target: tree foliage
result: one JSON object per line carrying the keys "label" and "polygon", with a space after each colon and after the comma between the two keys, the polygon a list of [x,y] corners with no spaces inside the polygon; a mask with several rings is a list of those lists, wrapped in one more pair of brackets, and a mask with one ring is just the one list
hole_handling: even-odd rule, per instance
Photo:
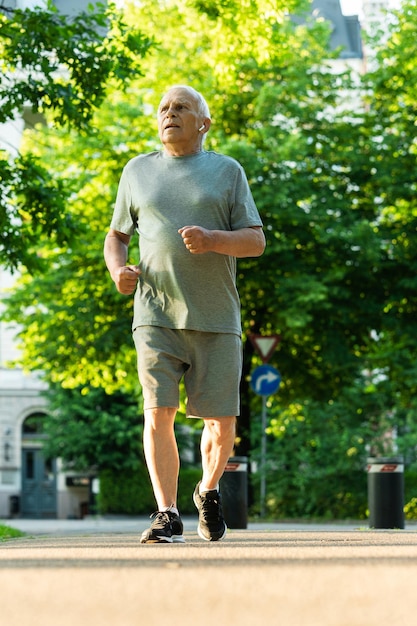
{"label": "tree foliage", "polygon": [[[127,25],[114,5],[97,4],[71,18],[59,13],[50,2],[47,9],[10,9],[0,6],[0,123],[5,123],[21,115],[25,109],[42,116],[52,124],[88,131],[95,111],[105,101],[110,83],[122,90],[133,73],[140,74],[139,62],[152,44],[140,31]],[[0,260],[4,266],[14,269],[24,266],[35,272],[43,265],[36,251],[44,239],[51,239],[57,246],[68,245],[77,232],[77,227],[66,208],[68,198],[73,190],[65,180],[57,178],[40,160],[30,156],[10,156],[4,149],[0,154]]]}
{"label": "tree foliage", "polygon": [[67,469],[95,474],[106,470],[119,471],[128,471],[137,470],[140,463],[141,450],[140,445],[142,428],[137,397],[118,392],[109,396],[101,389],[91,387],[86,394],[86,389],[64,389],[52,386],[48,393],[50,414],[44,421],[44,434],[48,436],[44,445],[45,454],[54,457],[61,457]]}
{"label": "tree foliage", "polygon": [[417,306],[417,192],[416,164],[417,156],[417,131],[415,122],[417,110],[416,92],[417,66],[410,54],[414,48],[417,35],[417,4],[415,0],[403,2],[402,10],[394,12],[389,39],[382,45],[375,41],[377,66],[366,79],[368,115],[363,128],[363,143],[369,156],[368,165],[369,172],[368,193],[378,208],[372,226],[381,243],[382,255],[378,276],[384,296],[382,304],[381,326],[378,330],[377,341],[372,342],[371,363],[385,375],[380,377],[375,387],[376,391],[388,398],[387,408],[399,414],[406,423],[399,422],[400,428],[415,430],[416,412],[417,371],[414,358],[416,347],[415,323]]}
{"label": "tree foliage", "polygon": [[[23,277],[26,288],[16,296],[13,315],[28,329],[32,347],[26,342],[24,365],[44,370],[52,380],[70,386],[102,382],[109,391],[123,383],[123,369],[132,365],[133,358],[126,360],[128,330],[131,314],[131,302],[117,295],[104,269],[102,258],[102,241],[109,224],[118,181],[124,162],[139,152],[156,148],[159,144],[156,133],[155,110],[163,91],[173,83],[191,82],[205,93],[213,109],[215,123],[207,143],[208,148],[223,149],[239,158],[245,164],[262,212],[266,203],[261,196],[269,183],[268,164],[269,153],[263,156],[262,133],[258,115],[267,113],[257,110],[257,102],[265,102],[265,90],[258,91],[265,78],[276,83],[276,72],[280,67],[280,81],[286,83],[288,93],[292,79],[299,98],[308,106],[308,90],[316,84],[315,107],[321,106],[323,96],[315,66],[319,59],[319,40],[324,31],[322,24],[317,26],[318,31],[297,26],[284,15],[283,9],[268,13],[269,2],[261,2],[239,21],[222,18],[218,22],[190,9],[189,4],[171,2],[171,27],[165,29],[163,41],[158,42],[157,52],[142,62],[146,78],[135,81],[127,95],[114,90],[94,119],[99,132],[89,137],[63,131],[43,131],[44,140],[39,145],[37,133],[30,133],[28,145],[32,153],[51,165],[58,177],[70,180],[74,190],[69,203],[72,217],[79,227],[78,245],[60,249],[42,248],[50,265],[50,271],[38,277]],[[125,18],[140,24],[146,36],[156,38],[166,10],[166,6],[144,1],[139,7],[134,6]],[[242,264],[242,275],[248,276],[248,288],[241,279],[242,301],[253,293],[252,267],[259,274],[257,263],[250,260]],[[307,49],[307,42],[311,43],[311,57],[307,52],[296,62],[298,73],[288,46]],[[244,41],[249,30],[253,45],[246,43],[237,58],[234,45],[228,49],[227,42]],[[58,353],[54,341],[45,349],[45,338],[50,335],[62,338],[67,334],[69,341],[60,341]],[[237,84],[246,80],[246,88],[240,103]],[[263,28],[255,28],[262,14],[265,14]],[[30,291],[32,296],[26,307],[24,294]],[[264,124],[269,124],[275,115],[271,111]],[[51,294],[53,300],[46,305],[45,293]],[[74,361],[73,346],[77,346],[78,356]],[[280,207],[272,205],[270,209],[273,215]],[[260,287],[263,298],[268,297],[267,291]],[[128,370],[132,381],[134,375],[132,368]],[[283,105],[288,100],[285,92]]]}
{"label": "tree foliage", "polygon": [[[160,96],[172,84],[190,83],[206,95],[214,118],[205,148],[229,153],[244,165],[265,226],[267,249],[261,258],[238,260],[244,332],[280,333],[282,343],[272,359],[284,378],[278,395],[270,400],[268,502],[273,514],[364,515],[363,467],[368,453],[393,451],[393,432],[399,435],[395,442],[413,463],[416,440],[416,374],[413,356],[416,350],[416,191],[415,62],[410,53],[417,23],[416,0],[406,2],[391,26],[391,34],[378,53],[374,69],[364,76],[360,91],[348,71],[336,74],[329,64],[330,54],[325,44],[329,29],[325,23],[295,22],[287,13],[306,10],[306,2],[211,2],[168,0],[162,3],[145,0],[125,11],[126,22],[140,23],[145,37],[159,39],[157,48],[142,62],[143,77],[136,77],[127,93],[112,89],[93,121],[99,132],[89,136],[62,130],[27,134],[26,153],[43,160],[72,190],[66,205],[79,233],[70,248],[44,245],[38,250],[48,262],[48,270],[39,276],[23,276],[21,287],[10,297],[7,318],[22,325],[24,367],[43,369],[48,380],[70,387],[101,386],[109,393],[136,386],[135,355],[130,338],[131,300],[118,295],[103,267],[102,248],[122,167],[132,155],[157,148],[155,113]],[[261,401],[249,389],[250,372],[259,361],[246,341],[239,451],[256,458],[259,441],[258,416]],[[132,262],[139,261],[132,246]]]}

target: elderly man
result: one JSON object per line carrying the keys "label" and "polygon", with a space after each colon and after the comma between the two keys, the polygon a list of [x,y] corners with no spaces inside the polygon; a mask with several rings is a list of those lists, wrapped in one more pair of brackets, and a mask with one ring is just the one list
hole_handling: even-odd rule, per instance
{"label": "elderly man", "polygon": [[[203,139],[211,124],[209,108],[201,94],[187,86],[174,86],[163,96],[158,109],[158,128],[163,150],[137,156],[126,164],[121,177],[112,220],[105,240],[104,253],[108,270],[119,292],[128,296],[134,292],[133,336],[137,352],[139,380],[143,391],[144,407],[144,452],[157,505],[150,527],[142,534],[141,543],[161,543],[184,542],[183,526],[177,507],[178,478],[180,461],[174,430],[174,422],[179,403],[179,383],[183,378],[187,397],[187,417],[203,419],[204,425],[201,439],[202,477],[192,496],[199,513],[198,535],[206,541],[223,540],[227,530],[222,511],[219,482],[234,445],[236,417],[239,413],[239,387],[242,363],[240,305],[236,285],[236,258],[262,255],[265,245],[262,224],[242,167],[232,158],[203,149]],[[128,245],[136,232],[139,240],[139,265],[127,265]]]}

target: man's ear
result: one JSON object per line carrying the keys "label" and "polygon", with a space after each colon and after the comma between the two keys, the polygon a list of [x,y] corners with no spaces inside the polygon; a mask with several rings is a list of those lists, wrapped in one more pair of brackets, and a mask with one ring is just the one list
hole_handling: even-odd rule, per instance
{"label": "man's ear", "polygon": [[211,125],[211,119],[209,118],[205,118],[203,124],[199,127],[199,131],[204,133],[208,132],[209,129]]}

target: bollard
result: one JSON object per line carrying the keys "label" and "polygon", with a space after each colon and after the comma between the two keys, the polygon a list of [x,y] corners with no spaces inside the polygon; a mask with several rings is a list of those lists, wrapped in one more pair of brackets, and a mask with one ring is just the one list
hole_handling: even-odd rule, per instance
{"label": "bollard", "polygon": [[224,520],[230,529],[247,529],[248,490],[247,479],[247,468],[248,462],[247,457],[230,457],[220,482],[220,491],[222,498]]}
{"label": "bollard", "polygon": [[369,527],[379,529],[404,529],[404,466],[402,457],[382,457],[380,458],[368,458],[367,463],[368,487],[368,502],[370,514],[369,521]]}

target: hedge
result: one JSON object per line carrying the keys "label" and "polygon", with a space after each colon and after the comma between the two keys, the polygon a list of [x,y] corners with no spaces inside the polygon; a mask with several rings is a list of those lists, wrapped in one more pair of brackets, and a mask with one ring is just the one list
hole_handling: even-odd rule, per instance
{"label": "hedge", "polygon": [[[157,509],[147,470],[143,464],[136,471],[129,471],[117,472],[110,470],[105,470],[100,473],[100,491],[97,498],[97,507],[100,514],[148,515]],[[196,483],[201,479],[201,469],[189,468],[181,468],[179,478],[178,508],[182,514],[197,514],[192,500],[192,496]]]}

